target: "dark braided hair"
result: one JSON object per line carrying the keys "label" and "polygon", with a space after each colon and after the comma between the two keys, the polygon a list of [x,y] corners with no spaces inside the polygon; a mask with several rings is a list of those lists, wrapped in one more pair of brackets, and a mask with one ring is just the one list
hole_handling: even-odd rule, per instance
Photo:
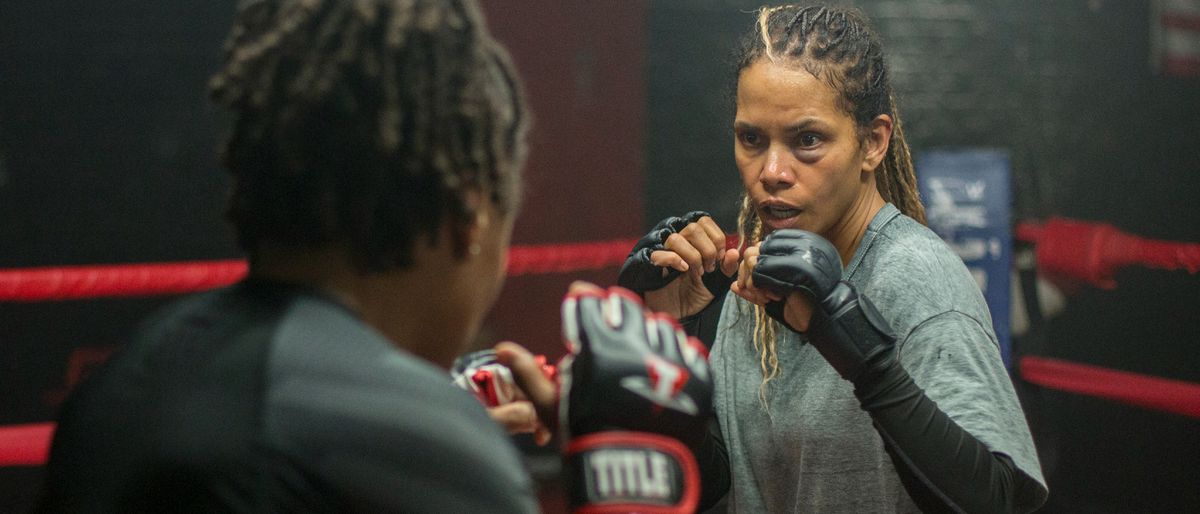
{"label": "dark braided hair", "polygon": [[227,41],[224,66],[210,81],[211,98],[234,112],[234,124],[222,150],[223,162],[235,180],[228,211],[242,247],[253,255],[262,241],[300,247],[344,244],[361,273],[379,272],[411,265],[413,245],[422,235],[435,242],[443,222],[470,223],[481,206],[469,202],[471,192],[482,193],[503,214],[514,212],[519,202],[520,173],[526,150],[525,135],[529,117],[514,69],[505,50],[491,38],[475,0],[256,0],[241,8]]}
{"label": "dark braided hair", "polygon": [[905,139],[879,37],[860,11],[850,8],[787,5],[760,9],[758,19],[752,28],[743,35],[736,61],[736,75],[762,58],[801,66],[839,93],[839,107],[853,118],[862,137],[866,136],[875,117],[881,114],[888,114],[893,120],[893,131],[887,153],[876,175],[877,187],[885,201],[895,204],[900,211],[922,223],[926,221],[924,209],[920,201],[910,151]]}
{"label": "dark braided hair", "polygon": [[[887,114],[893,119],[893,130],[886,155],[875,175],[877,188],[884,200],[893,203],[902,213],[925,224],[924,208],[920,201],[910,150],[905,140],[879,38],[860,11],[848,8],[787,5],[760,9],[755,24],[742,38],[736,60],[735,82],[744,70],[761,59],[803,67],[839,94],[839,108],[853,118],[861,139],[867,137],[873,120],[880,114]],[[780,372],[776,349],[776,324],[761,307],[755,306],[753,343],[759,354],[763,380],[760,387],[760,400],[766,406],[766,385]],[[738,221],[742,244],[759,242],[765,233],[748,194],[744,199]]]}

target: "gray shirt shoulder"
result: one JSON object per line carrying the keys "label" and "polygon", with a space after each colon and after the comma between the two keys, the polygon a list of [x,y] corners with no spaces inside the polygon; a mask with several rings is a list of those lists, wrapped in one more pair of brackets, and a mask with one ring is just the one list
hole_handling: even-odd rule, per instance
{"label": "gray shirt shoulder", "polygon": [[1035,448],[1011,381],[1004,367],[988,307],[979,288],[960,258],[931,230],[899,212],[890,203],[877,215],[855,257],[847,268],[845,278],[876,303],[888,307],[884,314],[897,336],[901,363],[921,388],[956,422],[995,452],[1004,453],[1013,459],[1018,469],[1045,487]]}

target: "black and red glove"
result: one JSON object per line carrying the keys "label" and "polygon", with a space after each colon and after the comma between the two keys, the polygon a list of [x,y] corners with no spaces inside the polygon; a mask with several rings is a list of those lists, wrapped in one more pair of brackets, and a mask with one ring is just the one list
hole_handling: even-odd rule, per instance
{"label": "black and red glove", "polygon": [[[455,385],[471,393],[487,408],[496,407],[510,403],[517,399],[516,395],[517,387],[510,369],[498,362],[495,350],[487,349],[466,354],[456,359],[450,371],[451,377]],[[547,363],[545,356],[537,355],[535,359],[541,368],[544,375],[552,381],[556,380],[557,371],[555,366]]]}
{"label": "black and red glove", "polygon": [[692,513],[696,508],[701,488],[696,462],[691,450],[703,440],[712,408],[712,377],[706,349],[700,342],[687,336],[675,321],[666,316],[647,312],[635,294],[622,288],[569,293],[562,305],[564,340],[570,352],[560,364],[560,429],[566,442],[564,471],[571,505],[576,513]]}

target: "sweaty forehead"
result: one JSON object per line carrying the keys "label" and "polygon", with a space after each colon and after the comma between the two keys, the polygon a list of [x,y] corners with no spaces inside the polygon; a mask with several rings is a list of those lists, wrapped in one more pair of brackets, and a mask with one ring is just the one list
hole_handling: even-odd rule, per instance
{"label": "sweaty forehead", "polygon": [[737,120],[756,124],[790,120],[800,117],[817,117],[832,122],[839,121],[831,118],[849,118],[838,108],[838,96],[832,88],[801,66],[775,63],[765,59],[760,59],[743,70],[739,76],[737,91]]}

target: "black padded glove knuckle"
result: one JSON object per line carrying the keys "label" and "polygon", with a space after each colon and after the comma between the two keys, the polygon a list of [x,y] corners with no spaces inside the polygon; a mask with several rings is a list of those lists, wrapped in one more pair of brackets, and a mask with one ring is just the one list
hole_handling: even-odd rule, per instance
{"label": "black padded glove knuckle", "polygon": [[760,246],[760,254],[753,272],[754,284],[784,297],[795,291],[805,292],[818,301],[831,291],[840,279],[842,272],[840,257],[835,248],[827,241],[814,234],[800,230],[784,229],[769,234]]}
{"label": "black padded glove knuckle", "polygon": [[[844,378],[857,384],[873,367],[885,366],[893,357],[895,339],[886,320],[865,296],[860,296],[854,286],[840,280],[843,272],[840,255],[830,242],[813,233],[799,230],[786,229],[773,232],[764,239],[759,249],[760,255],[753,271],[754,285],[785,297],[798,290],[808,294],[816,301],[807,332],[808,338],[834,369]],[[784,319],[785,300],[768,302],[763,308],[769,316],[796,332]]]}
{"label": "black padded glove knuckle", "polygon": [[666,273],[663,272],[664,268],[654,265],[649,258],[654,251],[663,250],[667,238],[672,234],[678,233],[690,224],[710,214],[704,211],[693,211],[680,216],[667,217],[661,221],[636,243],[620,271],[617,282],[620,286],[640,294],[662,288],[679,276],[680,272],[668,268]]}
{"label": "black padded glove knuckle", "polygon": [[700,210],[692,211],[687,213],[682,216],[683,219],[687,220],[688,223],[693,223],[698,221],[702,218],[712,216],[708,212]]}
{"label": "black padded glove knuckle", "polygon": [[764,242],[760,252],[765,254],[778,256],[786,260],[786,264],[781,264],[781,267],[793,267],[810,277],[818,279],[832,278],[832,280],[819,280],[822,285],[831,286],[819,288],[821,293],[827,292],[840,278],[842,271],[840,255],[831,243],[817,235],[799,230],[782,230],[769,235]]}
{"label": "black padded glove knuckle", "polygon": [[784,266],[777,265],[776,259],[772,259],[769,255],[760,255],[752,273],[752,278],[755,286],[779,294],[786,295],[797,288],[797,284],[789,269]]}

